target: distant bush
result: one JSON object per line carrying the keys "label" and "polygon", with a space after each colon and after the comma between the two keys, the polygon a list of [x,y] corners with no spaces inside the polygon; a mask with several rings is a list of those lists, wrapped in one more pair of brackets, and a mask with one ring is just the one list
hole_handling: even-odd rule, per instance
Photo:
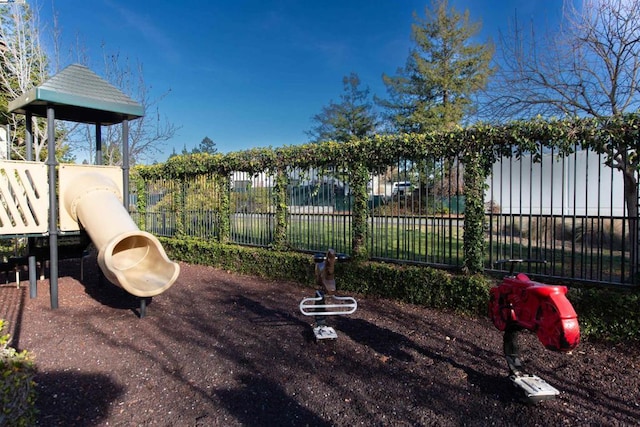
{"label": "distant bush", "polygon": [[501,211],[501,205],[494,200],[490,201],[485,203],[485,211],[488,213],[499,214]]}
{"label": "distant bush", "polygon": [[[19,352],[8,346],[10,335],[0,335],[0,400],[2,404],[0,415],[0,426],[30,426],[35,425],[37,411],[35,407],[36,392],[34,380],[36,369],[27,350]],[[5,321],[0,320],[0,333],[4,329]]]}
{"label": "distant bush", "polygon": [[[582,219],[581,223],[576,226],[575,241],[589,246],[606,248],[608,250],[622,250],[625,244],[625,240],[628,236],[628,225],[625,231],[625,220],[619,219],[614,220],[607,218],[589,218]],[[627,246],[630,243],[626,242]]]}

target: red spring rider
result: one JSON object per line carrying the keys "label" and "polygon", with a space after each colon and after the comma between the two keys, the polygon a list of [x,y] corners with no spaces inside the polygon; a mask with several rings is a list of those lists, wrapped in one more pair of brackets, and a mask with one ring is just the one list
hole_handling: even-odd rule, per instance
{"label": "red spring rider", "polygon": [[510,371],[510,378],[516,386],[523,390],[528,399],[536,401],[555,397],[560,392],[536,376],[525,372],[522,363],[517,338],[517,333],[525,329],[535,333],[542,344],[548,349],[554,351],[567,352],[572,350],[578,345],[580,338],[579,326],[576,313],[566,296],[568,289],[564,286],[553,286],[533,281],[524,273],[514,274],[515,265],[523,262],[546,263],[545,261],[534,260],[510,259],[496,262],[497,263],[511,263],[509,275],[504,278],[501,284],[490,290],[489,315],[494,324],[499,330],[504,331],[504,351]]}

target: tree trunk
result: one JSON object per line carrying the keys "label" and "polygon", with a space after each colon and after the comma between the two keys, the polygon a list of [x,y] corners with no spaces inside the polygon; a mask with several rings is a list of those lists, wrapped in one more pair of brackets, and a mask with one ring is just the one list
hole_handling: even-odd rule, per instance
{"label": "tree trunk", "polygon": [[637,282],[638,250],[638,183],[633,168],[626,168],[623,172],[624,194],[628,217],[629,237],[630,268],[629,275],[631,283],[635,284]]}

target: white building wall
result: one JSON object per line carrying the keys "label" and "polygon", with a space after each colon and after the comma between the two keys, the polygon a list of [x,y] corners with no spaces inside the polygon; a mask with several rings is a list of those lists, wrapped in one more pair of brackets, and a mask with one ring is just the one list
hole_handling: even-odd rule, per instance
{"label": "white building wall", "polygon": [[231,174],[231,184],[232,188],[236,188],[237,185],[245,185],[250,182],[252,188],[273,187],[275,182],[275,178],[267,173],[263,172],[253,175],[246,172],[236,171]]}
{"label": "white building wall", "polygon": [[519,159],[513,158],[506,158],[494,164],[492,173],[487,182],[488,188],[485,193],[485,202],[500,206],[500,213],[514,214],[553,215],[621,216],[627,212],[624,205],[622,172],[604,165],[605,156],[589,151],[580,151],[567,157],[562,158],[548,154],[543,155],[540,163],[532,163],[531,156],[526,156]]}

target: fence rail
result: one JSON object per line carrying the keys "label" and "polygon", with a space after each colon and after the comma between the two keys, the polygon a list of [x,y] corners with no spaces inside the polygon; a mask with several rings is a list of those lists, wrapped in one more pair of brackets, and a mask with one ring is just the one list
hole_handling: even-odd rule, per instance
{"label": "fence rail", "polygon": [[[631,232],[623,195],[621,173],[605,165],[604,158],[593,153],[579,151],[564,158],[550,151],[537,162],[529,156],[498,159],[486,181],[485,202],[485,269],[496,269],[495,261],[506,258],[543,259],[547,264],[524,264],[523,269],[540,276],[606,284],[630,284],[636,281],[633,270]],[[465,220],[464,165],[457,159],[431,159],[416,163],[402,159],[370,177],[366,245],[370,258],[460,268],[463,264],[463,245]],[[275,177],[265,173],[253,175],[236,171],[227,180],[226,188],[214,176],[201,176],[180,181],[160,180],[147,183],[146,215],[143,222],[148,231],[163,236],[185,235],[207,239],[219,239],[220,228],[228,218],[230,240],[236,244],[267,246],[273,244],[276,225]],[[353,195],[348,182],[347,166],[336,165],[322,170],[289,170],[286,194],[287,214],[287,243],[293,249],[307,251],[323,251],[330,247],[348,254],[351,250]],[[225,219],[223,195],[229,200],[229,207]]]}

